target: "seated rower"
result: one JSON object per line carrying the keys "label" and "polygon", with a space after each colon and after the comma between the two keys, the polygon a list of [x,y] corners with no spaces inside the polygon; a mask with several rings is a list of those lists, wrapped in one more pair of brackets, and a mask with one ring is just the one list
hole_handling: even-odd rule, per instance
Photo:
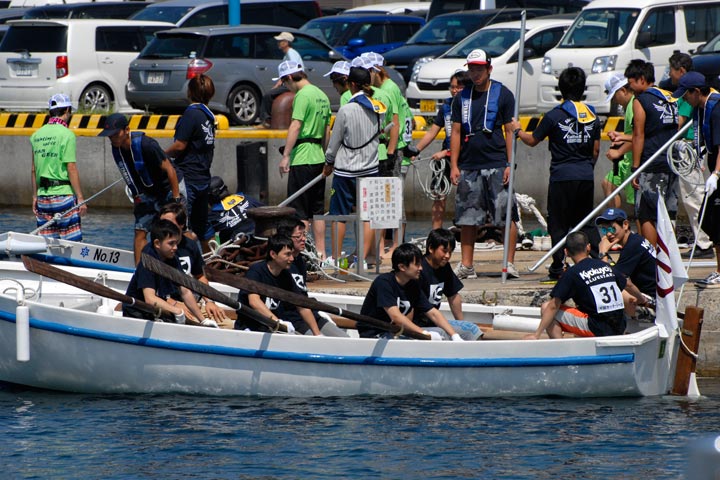
{"label": "seated rower", "polygon": [[[130,296],[173,313],[177,323],[190,323],[217,328],[217,324],[212,320],[204,319],[199,307],[192,292],[185,287],[176,285],[171,281],[146,269],[142,262],[139,262],[128,286],[126,294]],[[181,232],[175,224],[167,220],[158,220],[151,226],[151,241],[141,251],[181,271],[180,263],[176,255],[177,249],[181,236]],[[122,305],[123,316],[138,318],[153,319],[152,315],[148,314],[128,305]]]}
{"label": "seated rower", "polygon": [[[568,332],[585,337],[620,335],[624,333],[626,326],[624,311],[623,293],[627,283],[626,278],[607,263],[589,256],[590,244],[587,235],[581,231],[569,233],[565,245],[565,252],[575,264],[562,275],[550,293],[551,298],[541,305],[541,320],[536,332],[525,337],[527,339],[538,339],[545,330],[550,338],[562,338],[563,332]],[[563,304],[570,298],[575,302],[575,309]],[[636,301],[633,297],[628,296],[628,301]]]}
{"label": "seated rower", "polygon": [[[302,253],[305,249],[306,240],[307,236],[306,231],[306,224],[300,218],[295,216],[286,221],[278,227],[277,232],[280,235],[286,235],[292,239],[293,247],[292,254],[294,259],[289,269],[291,276],[297,287],[303,294],[307,296],[307,267],[304,259]],[[312,310],[313,314],[322,334],[326,336],[341,337],[348,337],[347,333],[336,325],[329,315]],[[296,330],[300,333],[307,334],[307,325],[300,325]],[[305,331],[301,330],[305,327]]]}
{"label": "seated rower", "polygon": [[[181,203],[171,202],[161,207],[159,214],[160,219],[171,221],[183,232],[176,253],[183,271],[187,274],[192,276],[204,284],[209,285],[209,281],[205,275],[204,267],[205,265],[199,245],[196,240],[189,239],[186,233],[187,225],[187,215],[185,207]],[[203,298],[204,308],[205,312],[209,318],[225,328],[232,328],[232,320],[228,319],[224,311],[211,300],[207,298]]]}
{"label": "seated rower", "polygon": [[[480,339],[483,333],[477,325],[463,320],[462,298],[459,292],[464,286],[452,269],[449,262],[456,245],[456,239],[452,232],[443,228],[438,228],[430,232],[426,242],[426,253],[422,259],[422,268],[419,280],[421,290],[431,305],[439,310],[443,295],[446,296],[454,320],[447,321],[463,339],[472,341]],[[413,319],[414,323],[421,327],[433,326],[430,321],[425,315],[418,315]]]}
{"label": "seated rower", "polygon": [[[289,269],[294,260],[293,253],[293,241],[289,236],[275,234],[268,239],[266,259],[252,265],[245,275],[245,278],[282,290],[298,294],[303,294],[293,279]],[[240,302],[247,305],[263,315],[279,321],[288,328],[288,333],[302,332],[303,334],[322,335],[312,311],[306,308],[296,306],[288,302],[246,291],[240,291]],[[240,310],[235,325],[235,329],[243,330],[248,329],[258,331],[270,331],[267,327],[242,316],[242,310]]]}
{"label": "seated rower", "polygon": [[[422,254],[418,246],[406,243],[397,247],[392,254],[392,271],[382,274],[375,278],[362,305],[361,314],[370,316],[388,323],[400,326],[403,330],[430,335],[432,340],[441,340],[450,338],[454,341],[463,341],[441,313],[429,303],[427,297],[422,292],[418,281],[422,268]],[[393,334],[358,322],[358,330],[361,337],[368,338],[394,338]],[[427,329],[423,329],[412,322],[417,309],[417,314],[423,314],[436,326]]]}
{"label": "seated rower", "polygon": [[[612,260],[610,255],[612,247],[616,245],[622,246],[618,258],[613,267],[627,278],[628,284],[626,288],[637,300],[637,306],[641,307],[652,308],[656,292],[656,257],[654,248],[647,239],[640,235],[631,231],[629,222],[626,214],[623,210],[615,208],[607,208],[595,221],[600,233],[601,239],[599,245],[599,258],[611,264]],[[631,317],[635,317],[635,312],[628,311],[628,307],[633,306],[626,303],[626,312]]]}

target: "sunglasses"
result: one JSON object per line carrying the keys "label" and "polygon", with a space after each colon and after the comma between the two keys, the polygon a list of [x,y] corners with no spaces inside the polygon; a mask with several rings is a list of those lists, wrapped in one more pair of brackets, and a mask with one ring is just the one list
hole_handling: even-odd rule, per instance
{"label": "sunglasses", "polygon": [[604,236],[608,234],[608,233],[613,234],[617,233],[616,232],[616,228],[614,226],[610,226],[606,227],[602,225],[599,229],[602,236]]}

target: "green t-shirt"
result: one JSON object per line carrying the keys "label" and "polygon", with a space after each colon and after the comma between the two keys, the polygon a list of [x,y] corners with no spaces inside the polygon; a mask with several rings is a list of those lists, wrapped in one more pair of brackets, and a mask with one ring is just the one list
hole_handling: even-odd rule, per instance
{"label": "green t-shirt", "polygon": [[[390,95],[385,91],[378,87],[373,86],[373,98],[383,103],[386,107],[385,117],[382,125],[383,129],[392,121],[392,117],[396,113],[396,107]],[[379,161],[387,160],[387,146],[381,142],[378,146],[378,155]],[[389,133],[384,133],[381,138],[389,139]]]}
{"label": "green t-shirt", "polygon": [[37,194],[41,196],[62,195],[72,195],[73,191],[71,185],[60,185],[47,188],[40,187],[42,177],[52,180],[69,181],[66,163],[76,163],[76,135],[65,126],[58,124],[46,124],[31,135],[30,142],[32,147],[35,166],[36,181],[38,188]]}
{"label": "green t-shirt", "polygon": [[[412,114],[407,103],[407,101],[394,81],[388,79],[383,82],[380,88],[384,91],[388,93],[394,106],[395,113],[398,115],[399,127],[399,136],[397,149],[400,150],[409,144],[412,140]],[[410,164],[409,160],[403,159],[403,164]]]}
{"label": "green t-shirt", "polygon": [[[633,123],[634,115],[632,106],[635,98],[633,95],[625,109],[624,127],[623,132],[627,134],[633,135]],[[623,159],[627,162],[632,166],[633,157],[632,149],[625,153]]]}
{"label": "green t-shirt", "polygon": [[353,94],[351,92],[348,88],[341,96],[340,101],[340,105],[341,107],[348,103]]}
{"label": "green t-shirt", "polygon": [[[692,122],[693,114],[692,115],[693,107],[689,103],[682,98],[677,99],[678,111],[678,115],[687,119],[686,121]],[[694,140],[694,126],[689,128],[685,135],[685,139]]]}
{"label": "green t-shirt", "polygon": [[[305,138],[322,139],[324,135],[331,116],[330,102],[326,94],[313,84],[307,84],[297,92],[293,101],[292,119],[301,121],[302,125],[297,140]],[[321,144],[307,142],[298,144],[297,142],[291,153],[291,166],[306,165],[324,163],[325,158]]]}

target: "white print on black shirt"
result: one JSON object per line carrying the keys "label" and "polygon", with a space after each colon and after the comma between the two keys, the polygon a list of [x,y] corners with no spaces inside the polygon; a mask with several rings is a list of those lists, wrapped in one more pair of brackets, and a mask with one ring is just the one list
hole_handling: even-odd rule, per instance
{"label": "white print on black shirt", "polygon": [[397,306],[402,314],[404,315],[408,315],[411,310],[411,306],[409,301],[407,300],[401,300],[398,296],[397,301]]}

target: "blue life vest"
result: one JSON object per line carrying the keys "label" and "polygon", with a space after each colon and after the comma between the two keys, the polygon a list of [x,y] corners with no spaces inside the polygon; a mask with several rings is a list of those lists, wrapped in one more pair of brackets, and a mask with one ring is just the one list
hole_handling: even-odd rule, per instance
{"label": "blue life vest", "polygon": [[[499,111],[499,102],[502,85],[500,82],[490,81],[490,85],[486,96],[485,113],[482,129],[483,133],[492,133],[496,122]],[[475,132],[472,127],[472,94],[474,90],[474,85],[463,89],[461,93],[461,104],[462,124],[466,133],[466,142]]]}
{"label": "blue life vest", "polygon": [[127,159],[123,156],[120,148],[112,147],[112,153],[117,166],[132,195],[136,196],[142,193],[146,189],[152,188],[154,185],[152,178],[146,168],[143,160],[141,144],[144,132],[131,132],[131,146],[130,150],[131,158]]}
{"label": "blue life vest", "polygon": [[442,145],[444,150],[448,150],[450,146],[450,142],[452,130],[452,122],[451,118],[452,110],[452,103],[453,97],[448,97],[450,98],[445,99],[441,106],[441,110],[443,115],[444,121],[445,139]]}
{"label": "blue life vest", "polygon": [[[715,146],[712,139],[711,122],[712,113],[714,109],[720,101],[720,93],[714,90],[712,90],[705,105],[704,110],[703,122],[701,128],[697,128],[699,121],[699,110],[697,107],[694,111],[695,135],[695,142],[698,153],[700,155],[701,143],[703,140],[708,153],[712,152]],[[699,130],[702,130],[702,141],[699,137]]]}
{"label": "blue life vest", "polygon": [[216,119],[214,115],[205,104],[199,103],[194,103],[190,105],[185,109],[198,109],[202,111],[207,116],[211,123],[213,127],[213,133],[216,128]]}

